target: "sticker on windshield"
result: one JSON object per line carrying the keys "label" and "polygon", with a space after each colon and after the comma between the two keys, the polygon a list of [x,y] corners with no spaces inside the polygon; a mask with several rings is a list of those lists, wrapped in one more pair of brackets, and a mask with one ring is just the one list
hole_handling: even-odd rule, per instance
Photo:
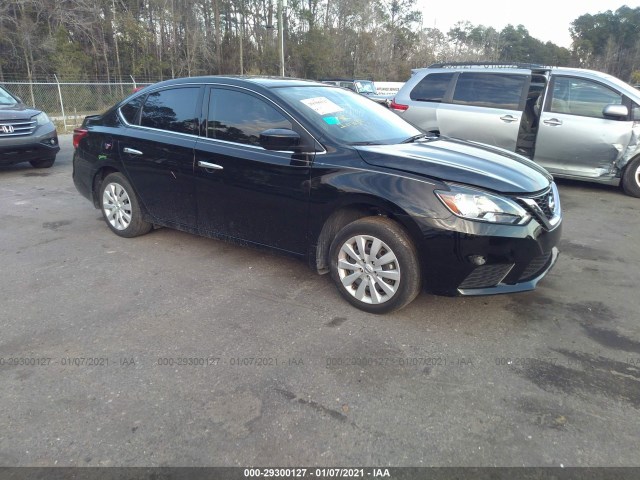
{"label": "sticker on windshield", "polygon": [[301,100],[302,103],[313,110],[318,114],[323,116],[329,114],[343,111],[343,109],[325,97],[317,97],[313,98]]}
{"label": "sticker on windshield", "polygon": [[324,117],[323,120],[329,125],[340,125],[340,119],[334,116],[329,116],[331,117]]}

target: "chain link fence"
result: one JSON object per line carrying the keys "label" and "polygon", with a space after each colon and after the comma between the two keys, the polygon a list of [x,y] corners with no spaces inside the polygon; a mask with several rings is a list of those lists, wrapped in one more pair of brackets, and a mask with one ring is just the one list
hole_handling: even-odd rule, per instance
{"label": "chain link fence", "polygon": [[130,94],[136,89],[151,84],[134,82],[126,83],[94,83],[44,82],[17,82],[9,81],[2,84],[4,88],[22,100],[26,104],[46,112],[61,132],[68,132],[81,124],[85,116],[101,113]]}

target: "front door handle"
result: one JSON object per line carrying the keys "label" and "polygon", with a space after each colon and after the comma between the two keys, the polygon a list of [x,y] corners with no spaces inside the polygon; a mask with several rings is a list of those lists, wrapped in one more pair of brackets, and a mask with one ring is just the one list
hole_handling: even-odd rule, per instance
{"label": "front door handle", "polygon": [[126,147],[123,149],[124,153],[125,153],[133,155],[143,155],[143,152],[142,152],[138,150],[127,147]]}
{"label": "front door handle", "polygon": [[551,119],[542,121],[547,125],[554,126],[558,126],[563,124],[563,122],[555,118],[551,118]]}
{"label": "front door handle", "polygon": [[511,115],[505,115],[499,118],[506,123],[511,123],[519,120],[518,119],[518,118]]}
{"label": "front door handle", "polygon": [[223,167],[217,164],[202,161],[198,161],[198,166],[207,169],[219,170],[223,170]]}

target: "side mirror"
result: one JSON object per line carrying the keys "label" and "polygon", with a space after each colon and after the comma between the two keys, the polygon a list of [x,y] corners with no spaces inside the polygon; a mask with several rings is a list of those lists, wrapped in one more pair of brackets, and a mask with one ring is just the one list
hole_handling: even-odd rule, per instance
{"label": "side mirror", "polygon": [[269,129],[264,131],[260,134],[259,143],[265,150],[280,151],[296,151],[300,145],[301,138],[297,132],[287,129]]}
{"label": "side mirror", "polygon": [[618,104],[609,104],[604,107],[603,111],[603,115],[609,117],[614,117],[619,118],[628,117],[629,113],[627,106]]}

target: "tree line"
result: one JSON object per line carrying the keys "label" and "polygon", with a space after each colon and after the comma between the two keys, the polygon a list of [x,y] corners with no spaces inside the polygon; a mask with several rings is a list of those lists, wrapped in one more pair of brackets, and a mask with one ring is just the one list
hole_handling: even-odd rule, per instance
{"label": "tree line", "polygon": [[[0,81],[41,79],[55,73],[63,81],[128,81],[131,74],[139,81],[206,74],[245,74],[278,75],[280,71],[278,10],[283,0],[13,0],[0,3]],[[284,0],[282,24],[286,75],[305,78],[342,77],[367,77],[375,80],[404,81],[410,76],[411,69],[448,61],[524,62],[560,66],[575,66],[602,70],[628,81],[640,67],[640,8],[623,7],[615,11],[580,16],[572,24],[573,47],[569,49],[533,38],[523,25],[509,25],[500,31],[490,27],[460,22],[446,32],[424,26],[425,15],[416,7],[416,0]]]}

